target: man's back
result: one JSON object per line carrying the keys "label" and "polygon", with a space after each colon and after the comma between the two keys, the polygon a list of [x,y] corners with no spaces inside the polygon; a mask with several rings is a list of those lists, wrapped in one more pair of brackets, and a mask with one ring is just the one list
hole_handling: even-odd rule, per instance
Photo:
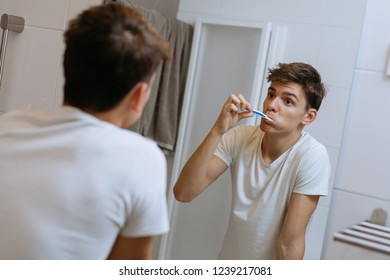
{"label": "man's back", "polygon": [[[155,221],[156,213],[165,213],[165,194],[166,170],[164,157],[155,144],[131,132],[119,128],[109,123],[97,119],[77,109],[65,106],[55,112],[49,113],[38,112],[5,114],[0,121],[0,222],[2,229],[0,233],[0,259],[106,259],[118,235],[129,236],[142,236],[152,233],[159,234],[168,231],[167,216]],[[144,173],[153,170],[153,176]]]}

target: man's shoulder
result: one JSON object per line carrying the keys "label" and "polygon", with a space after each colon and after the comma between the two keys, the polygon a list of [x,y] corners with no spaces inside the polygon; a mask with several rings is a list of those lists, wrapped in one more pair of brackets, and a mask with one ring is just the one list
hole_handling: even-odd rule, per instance
{"label": "man's shoulder", "polygon": [[301,158],[315,158],[328,157],[328,153],[326,148],[325,145],[320,142],[312,136],[307,132],[303,132],[301,138],[295,146],[294,144],[293,150],[293,154]]}
{"label": "man's shoulder", "polygon": [[302,144],[301,146],[312,149],[317,149],[321,150],[325,149],[326,151],[325,145],[320,142],[306,131],[303,131],[302,134],[301,141],[302,139]]}

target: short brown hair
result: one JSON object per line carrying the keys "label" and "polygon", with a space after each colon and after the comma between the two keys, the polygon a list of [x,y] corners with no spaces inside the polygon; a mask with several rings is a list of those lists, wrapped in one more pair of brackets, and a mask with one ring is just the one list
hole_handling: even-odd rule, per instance
{"label": "short brown hair", "polygon": [[308,64],[300,62],[296,62],[292,63],[279,63],[277,68],[268,68],[267,82],[278,81],[284,83],[293,82],[301,85],[305,93],[307,101],[307,109],[312,108],[319,110],[321,105],[322,101],[326,94],[326,89],[324,85],[321,80],[321,77],[318,71],[312,66]]}
{"label": "short brown hair", "polygon": [[143,81],[148,82],[162,60],[169,60],[171,55],[168,44],[135,9],[116,3],[111,3],[93,7],[83,12],[71,22],[64,36],[66,47],[63,64],[65,77],[64,96],[64,101],[81,109],[88,109],[98,112],[104,112],[116,106],[138,82]]}

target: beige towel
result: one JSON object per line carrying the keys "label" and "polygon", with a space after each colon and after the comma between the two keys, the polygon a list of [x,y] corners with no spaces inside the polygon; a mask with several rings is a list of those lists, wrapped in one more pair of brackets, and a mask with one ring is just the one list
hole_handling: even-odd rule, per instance
{"label": "beige towel", "polygon": [[147,137],[154,139],[162,149],[174,152],[179,126],[181,110],[190,57],[193,33],[193,26],[179,20],[165,16],[157,11],[145,8],[138,5],[129,0],[118,0],[116,1],[105,1],[105,3],[110,2],[118,2],[138,10],[151,24],[161,35],[165,39],[170,43],[173,54],[173,60],[169,62],[163,62],[157,71],[155,82],[152,88],[151,96],[139,121],[129,129],[138,132]]}

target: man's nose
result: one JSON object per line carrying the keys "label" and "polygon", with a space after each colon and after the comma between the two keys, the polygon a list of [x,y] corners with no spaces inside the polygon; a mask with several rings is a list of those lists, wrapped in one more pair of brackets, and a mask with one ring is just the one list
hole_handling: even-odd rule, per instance
{"label": "man's nose", "polygon": [[268,106],[267,106],[269,110],[276,110],[279,106],[280,99],[277,97],[269,101]]}

